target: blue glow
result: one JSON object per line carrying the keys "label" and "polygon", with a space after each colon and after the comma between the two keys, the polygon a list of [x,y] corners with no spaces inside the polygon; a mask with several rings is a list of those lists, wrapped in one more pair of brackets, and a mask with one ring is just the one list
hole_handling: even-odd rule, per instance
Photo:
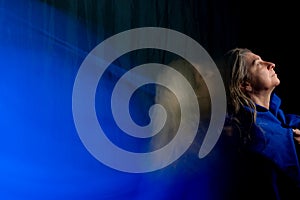
{"label": "blue glow", "polygon": [[78,137],[74,124],[72,114],[72,90],[77,71],[86,55],[97,43],[98,38],[86,29],[84,25],[62,12],[39,1],[22,0],[17,2],[2,0],[0,4],[0,55],[1,59],[0,88],[1,93],[0,106],[0,129],[1,133],[0,148],[0,199],[73,199],[193,199],[197,196],[207,200],[214,197],[211,176],[214,170],[209,161],[201,161],[193,151],[167,168],[155,172],[144,174],[130,174],[117,171],[102,164],[90,155]]}

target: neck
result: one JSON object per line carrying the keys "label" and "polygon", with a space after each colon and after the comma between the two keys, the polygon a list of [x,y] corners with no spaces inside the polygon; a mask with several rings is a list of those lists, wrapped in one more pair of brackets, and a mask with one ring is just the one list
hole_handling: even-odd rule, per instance
{"label": "neck", "polygon": [[268,93],[261,92],[259,93],[251,93],[249,94],[251,99],[258,105],[259,105],[266,108],[267,109],[269,109],[270,105],[271,94],[270,92]]}

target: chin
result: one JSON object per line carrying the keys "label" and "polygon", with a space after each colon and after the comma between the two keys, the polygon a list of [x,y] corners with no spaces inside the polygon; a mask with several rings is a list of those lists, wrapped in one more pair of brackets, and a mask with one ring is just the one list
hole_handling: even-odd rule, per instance
{"label": "chin", "polygon": [[277,77],[277,79],[275,83],[276,86],[280,85],[280,81]]}

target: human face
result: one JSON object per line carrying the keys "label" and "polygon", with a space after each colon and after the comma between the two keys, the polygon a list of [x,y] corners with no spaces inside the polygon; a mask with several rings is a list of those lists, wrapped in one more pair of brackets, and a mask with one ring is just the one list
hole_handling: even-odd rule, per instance
{"label": "human face", "polygon": [[271,92],[274,88],[280,84],[280,81],[276,74],[274,70],[275,66],[275,64],[274,63],[265,61],[261,59],[261,57],[251,52],[250,52],[245,55],[246,56],[245,60],[249,77],[250,78],[246,81],[249,83],[249,92],[258,92],[267,91]]}

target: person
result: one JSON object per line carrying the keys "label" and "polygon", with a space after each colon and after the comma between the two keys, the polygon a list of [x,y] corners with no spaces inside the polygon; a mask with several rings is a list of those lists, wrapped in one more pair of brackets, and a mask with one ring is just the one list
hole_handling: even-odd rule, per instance
{"label": "person", "polygon": [[300,199],[300,176],[299,157],[298,153],[300,144],[300,116],[295,114],[287,114],[282,110],[280,97],[276,94],[275,89],[280,83],[278,76],[275,71],[275,64],[264,60],[258,55],[246,48],[234,48],[225,53],[221,69],[227,94],[227,113],[226,120],[223,132],[221,136],[225,148],[231,148],[225,150],[228,154],[231,169],[230,178],[227,182],[228,191],[231,195],[230,199],[250,199],[287,200]]}

